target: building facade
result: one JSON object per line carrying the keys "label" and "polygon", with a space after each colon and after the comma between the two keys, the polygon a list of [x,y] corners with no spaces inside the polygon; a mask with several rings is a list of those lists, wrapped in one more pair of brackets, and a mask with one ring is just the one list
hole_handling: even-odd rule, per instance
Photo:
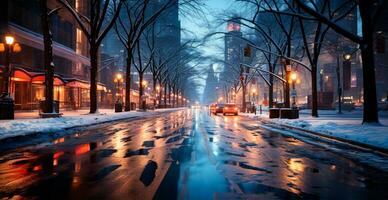
{"label": "building facade", "polygon": [[[41,14],[41,4],[39,0],[3,0],[0,3],[1,14],[0,19],[0,38],[3,39],[5,35],[12,35],[20,45],[22,49],[19,53],[11,54],[10,59],[11,73],[10,92],[15,102],[15,109],[37,109],[39,106],[39,102],[45,99],[44,94],[45,83],[44,68],[44,59]],[[54,99],[60,102],[60,108],[71,109],[85,108],[89,106],[89,83],[90,73],[89,69],[90,63],[88,56],[88,43],[86,38],[74,19],[65,9],[61,9],[51,17],[51,31],[53,35],[53,62],[55,67],[54,92]],[[70,1],[76,9],[80,12],[86,13],[88,9],[87,1],[78,0]],[[98,84],[98,94],[99,102],[104,101],[105,89],[104,85]],[[55,0],[48,0],[48,9],[56,8],[58,5]],[[5,59],[5,55],[1,54],[0,66],[4,67]]]}

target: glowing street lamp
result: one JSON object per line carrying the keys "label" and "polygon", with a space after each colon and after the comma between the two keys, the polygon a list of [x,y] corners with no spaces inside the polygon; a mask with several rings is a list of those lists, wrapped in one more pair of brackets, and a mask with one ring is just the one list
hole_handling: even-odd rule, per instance
{"label": "glowing street lamp", "polygon": [[0,107],[7,108],[5,109],[0,109],[0,119],[14,119],[14,102],[12,98],[9,93],[9,85],[12,72],[11,66],[10,63],[10,58],[12,54],[13,53],[17,53],[21,51],[21,47],[18,42],[17,44],[14,37],[10,35],[6,35],[4,39],[4,43],[0,43],[0,53],[5,53],[5,67],[3,73],[3,88],[1,88],[2,92],[1,96],[0,97],[0,104],[4,104],[6,105]]}
{"label": "glowing street lamp", "polygon": [[251,93],[252,93],[253,101],[254,103],[256,99],[257,92],[256,88],[252,88]]}
{"label": "glowing street lamp", "polygon": [[117,98],[115,105],[115,112],[122,112],[122,92],[121,85],[123,82],[123,77],[121,73],[117,73],[115,76],[114,81],[115,84],[116,82],[116,89],[117,91],[116,96],[116,100]]}
{"label": "glowing street lamp", "polygon": [[15,39],[14,38],[13,36],[7,35],[6,34],[5,39],[7,45],[10,45],[14,44]]}
{"label": "glowing street lamp", "polygon": [[290,76],[290,79],[288,81],[291,85],[292,83],[292,90],[291,95],[293,100],[292,105],[293,108],[297,107],[296,106],[296,96],[297,96],[295,88],[295,83],[298,84],[300,84],[301,81],[300,80],[295,72],[292,72]]}
{"label": "glowing street lamp", "polygon": [[344,60],[349,61],[351,58],[351,54],[346,54],[342,57],[344,57]]}
{"label": "glowing street lamp", "polygon": [[146,80],[143,80],[142,82],[142,86],[146,87],[148,83]]}

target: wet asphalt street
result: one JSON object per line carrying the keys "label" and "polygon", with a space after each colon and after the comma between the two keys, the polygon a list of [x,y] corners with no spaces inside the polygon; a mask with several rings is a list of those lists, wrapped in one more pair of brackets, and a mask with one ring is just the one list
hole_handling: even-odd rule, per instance
{"label": "wet asphalt street", "polygon": [[89,127],[48,142],[7,151],[0,153],[0,199],[147,199],[322,199],[388,199],[388,173],[348,159],[328,149],[263,129],[257,126],[259,122],[240,116],[210,116],[206,110],[183,110],[139,119],[126,120]]}

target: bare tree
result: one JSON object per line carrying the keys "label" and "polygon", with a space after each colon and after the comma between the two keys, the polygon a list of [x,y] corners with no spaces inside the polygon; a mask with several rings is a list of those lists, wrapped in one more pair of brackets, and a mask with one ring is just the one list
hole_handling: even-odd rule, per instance
{"label": "bare tree", "polygon": [[376,86],[375,73],[374,52],[373,45],[376,19],[380,17],[383,7],[387,5],[387,1],[381,0],[361,0],[357,1],[353,0],[348,1],[358,5],[362,24],[362,36],[360,36],[347,30],[331,19],[323,15],[313,8],[309,6],[304,2],[300,0],[295,0],[298,6],[304,11],[322,23],[326,24],[335,31],[354,42],[360,45],[363,68],[364,107],[363,112],[363,123],[378,123],[378,112],[377,105]]}
{"label": "bare tree", "polygon": [[62,7],[58,7],[51,10],[49,9],[47,4],[48,0],[41,0],[41,7],[42,15],[41,13],[42,29],[44,45],[44,57],[45,79],[45,106],[43,112],[46,113],[55,113],[54,106],[54,68],[53,57],[52,44],[53,42],[51,30],[51,19],[50,19],[52,15],[57,13],[57,11]]}
{"label": "bare tree", "polygon": [[[116,20],[119,15],[124,0],[90,0],[87,2],[89,8],[88,15],[81,11],[73,5],[67,0],[56,0],[60,3],[68,10],[70,14],[74,17],[82,31],[86,37],[90,46],[89,48],[90,60],[90,113],[96,113],[98,108],[97,91],[97,81],[99,64],[98,62],[99,52],[99,48],[102,41],[108,32],[113,26]],[[110,17],[107,13],[111,13]],[[108,15],[110,18],[109,20]]]}

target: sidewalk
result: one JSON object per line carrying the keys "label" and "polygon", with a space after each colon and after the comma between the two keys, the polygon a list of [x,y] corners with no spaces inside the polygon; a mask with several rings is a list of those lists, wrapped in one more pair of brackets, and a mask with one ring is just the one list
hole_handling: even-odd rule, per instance
{"label": "sidewalk", "polygon": [[102,123],[107,122],[138,117],[144,117],[153,115],[157,113],[168,112],[185,109],[186,108],[173,108],[169,109],[160,109],[152,111],[142,112],[133,111],[129,112],[114,113],[113,109],[100,109],[99,113],[93,114],[89,114],[87,110],[71,111],[69,112],[65,111],[63,117],[57,118],[39,118],[38,113],[36,112],[23,112],[15,113],[15,120],[4,120],[0,121],[0,141],[9,138],[17,137],[21,136],[25,136],[37,133],[53,133],[63,131],[68,129],[77,127],[93,125]]}
{"label": "sidewalk", "polygon": [[255,116],[252,114],[246,114],[242,113],[243,115],[258,119],[263,122],[269,124],[277,125],[277,126],[290,129],[301,130],[308,134],[312,134],[325,136],[343,141],[350,142],[357,145],[362,145],[366,147],[374,147],[377,149],[381,149],[388,152],[388,112],[379,112],[380,120],[380,125],[362,125],[362,111],[345,112],[342,114],[337,114],[336,111],[319,111],[319,118],[312,118],[309,110],[301,110],[300,117],[301,118],[293,120],[285,119],[269,119],[267,111]]}

